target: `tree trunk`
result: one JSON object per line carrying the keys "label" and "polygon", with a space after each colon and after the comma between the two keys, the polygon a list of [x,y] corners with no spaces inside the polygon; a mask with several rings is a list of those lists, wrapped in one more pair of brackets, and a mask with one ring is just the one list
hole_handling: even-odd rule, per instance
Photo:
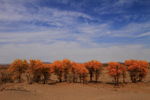
{"label": "tree trunk", "polygon": [[90,71],[90,82],[94,81],[93,80],[93,73],[94,72]]}
{"label": "tree trunk", "polygon": [[95,82],[98,82],[99,77],[100,73],[99,70],[96,70],[95,75]]}

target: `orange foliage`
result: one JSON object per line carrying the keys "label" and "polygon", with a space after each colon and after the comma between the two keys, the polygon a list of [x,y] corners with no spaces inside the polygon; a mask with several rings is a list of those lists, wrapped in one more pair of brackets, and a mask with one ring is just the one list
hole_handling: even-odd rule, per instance
{"label": "orange foliage", "polygon": [[90,76],[90,80],[91,82],[94,75],[95,73],[95,79],[96,83],[99,77],[102,66],[102,63],[98,61],[94,60],[92,60],[90,61],[85,63],[85,65],[89,72]]}
{"label": "orange foliage", "polygon": [[130,74],[131,80],[133,82],[137,82],[137,80],[140,81],[142,81],[145,76],[146,76],[148,68],[148,64],[149,65],[147,61],[137,60],[126,60],[125,63],[128,67],[128,70]]}
{"label": "orange foliage", "polygon": [[[68,59],[58,60],[55,61],[51,64],[45,64],[40,60],[32,60],[32,59],[28,62],[25,60],[18,59],[13,61],[8,69],[8,73],[11,73],[8,75],[12,75],[13,79],[18,81],[21,82],[23,73],[25,75],[26,75],[28,82],[41,82],[46,83],[48,80],[52,72],[53,73],[58,76],[57,77],[60,82],[65,81],[72,82],[76,82],[79,80],[84,83],[87,81],[87,77],[89,73],[90,79],[92,82],[94,77],[96,82],[97,82],[101,72],[103,64],[101,62],[94,60],[89,61],[85,63],[79,63],[73,62]],[[117,86],[119,84],[119,80],[122,76],[123,82],[125,82],[126,75],[126,72],[128,69],[131,79],[132,82],[142,81],[145,76],[147,75],[148,67],[148,62],[139,60],[126,60],[124,65],[117,62],[109,62],[108,64],[107,71],[108,69],[108,74],[114,78],[114,81]]]}
{"label": "orange foliage", "polygon": [[35,72],[42,66],[43,66],[43,64],[41,60],[34,60],[32,59],[29,61],[30,63],[29,67],[30,71]]}
{"label": "orange foliage", "polygon": [[80,63],[76,64],[76,69],[79,74],[87,74],[88,72],[88,71],[84,65],[85,64],[78,64]]}
{"label": "orange foliage", "polygon": [[67,59],[63,59],[62,61],[62,65],[64,69],[63,71],[64,73],[64,81],[67,81],[68,80],[68,76],[66,75],[68,75],[70,71],[72,66],[72,62],[71,61]]}
{"label": "orange foliage", "polygon": [[102,63],[98,61],[94,60],[92,60],[90,61],[85,63],[85,66],[88,68],[92,68],[96,70],[96,69],[100,69],[102,67]]}
{"label": "orange foliage", "polygon": [[74,63],[73,64],[74,73],[75,71],[79,76],[80,82],[86,83],[84,82],[86,82],[86,78],[88,73],[88,71],[85,66],[84,64]]}
{"label": "orange foliage", "polygon": [[49,64],[42,64],[44,65],[39,68],[39,72],[41,73],[41,76],[43,76],[43,83],[45,84],[49,78],[50,77],[51,69],[51,65]]}
{"label": "orange foliage", "polygon": [[58,60],[57,60],[53,62],[51,66],[54,68],[52,69],[60,69],[58,70],[63,71],[64,67],[63,65],[62,67],[62,61]]}
{"label": "orange foliage", "polygon": [[72,74],[72,80],[73,82],[77,82],[78,78],[78,74],[79,76],[78,71],[77,63],[76,62],[72,62],[71,72]]}
{"label": "orange foliage", "polygon": [[120,84],[119,83],[119,80],[120,76],[124,74],[126,70],[126,67],[122,65],[117,62],[109,62],[108,64],[107,71],[108,69],[108,74],[114,78],[115,84],[116,85]]}
{"label": "orange foliage", "polygon": [[67,59],[62,59],[64,60],[58,60],[53,62],[51,66],[52,66],[53,71],[57,76],[60,82],[61,82],[64,77],[64,81],[67,81],[68,79],[68,75],[71,70],[72,66],[72,62],[71,61]]}
{"label": "orange foliage", "polygon": [[107,68],[109,72],[108,71],[109,75],[114,76],[118,75],[119,73],[119,76],[122,72],[122,68],[118,62],[109,62],[108,64],[108,68]]}
{"label": "orange foliage", "polygon": [[8,69],[8,73],[9,72],[13,73],[13,77],[12,75],[13,79],[15,79],[19,82],[21,82],[21,77],[23,73],[24,73],[28,66],[28,62],[25,60],[17,59],[13,61]]}
{"label": "orange foliage", "polygon": [[54,72],[57,76],[60,83],[61,82],[62,82],[63,73],[64,67],[62,61],[58,60],[56,61],[54,61],[51,65]]}
{"label": "orange foliage", "polygon": [[40,60],[32,60],[31,58],[27,72],[29,74],[28,78],[32,78],[31,81],[40,82],[42,80],[44,84],[45,84],[49,77],[50,73],[50,65],[48,64],[42,64],[44,63]]}

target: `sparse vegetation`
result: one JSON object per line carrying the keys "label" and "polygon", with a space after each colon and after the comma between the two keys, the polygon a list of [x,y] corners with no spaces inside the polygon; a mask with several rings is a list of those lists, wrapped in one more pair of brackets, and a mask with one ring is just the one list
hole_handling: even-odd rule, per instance
{"label": "sparse vegetation", "polygon": [[[21,82],[25,81],[25,78],[23,77],[26,77],[26,81],[29,83],[37,82],[38,83],[42,83],[44,84],[48,82],[49,79],[50,81],[50,76],[53,75],[57,76],[57,80],[60,82],[74,82],[74,83],[78,82],[83,83],[94,82],[98,82],[99,80],[100,75],[102,72],[103,67],[106,67],[108,71],[108,73],[113,79],[114,85],[117,85],[118,87],[119,83],[124,83],[125,83],[127,71],[129,72],[129,75],[132,82],[134,82],[134,83],[143,81],[143,80],[147,74],[149,63],[145,61],[137,60],[127,60],[123,63],[114,62],[110,62],[104,66],[101,62],[94,60],[89,61],[84,63],[77,63],[67,59],[59,60],[55,61],[51,64],[46,64],[44,63],[40,60],[33,60],[33,59],[28,61],[26,60],[17,59],[12,62],[10,66],[3,71],[0,71],[0,81],[1,83],[12,82],[12,81],[17,82]],[[1,67],[0,70],[2,69]]]}

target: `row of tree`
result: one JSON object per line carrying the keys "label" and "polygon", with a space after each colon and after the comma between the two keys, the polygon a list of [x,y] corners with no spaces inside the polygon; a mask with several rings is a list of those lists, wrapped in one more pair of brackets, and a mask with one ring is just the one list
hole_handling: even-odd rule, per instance
{"label": "row of tree", "polygon": [[[50,78],[51,74],[52,74],[56,75],[59,82],[65,81],[70,82],[80,82],[85,83],[89,81],[92,82],[92,81],[96,82],[98,81],[103,68],[103,64],[101,62],[94,60],[89,61],[84,63],[78,63],[71,61],[67,59],[60,60],[54,61],[54,62],[50,64],[46,64],[44,63],[40,60],[28,60],[30,61],[18,59],[13,61],[8,69],[8,71],[11,75],[11,78],[15,81],[22,82],[23,78],[23,76],[27,78],[28,83],[39,82],[41,82],[45,84]],[[128,71],[132,82],[136,83],[134,82],[142,81],[147,74],[149,63],[145,61],[139,60],[127,60],[123,63],[113,62],[109,62],[106,67],[108,71],[108,74],[113,78],[115,85],[118,85],[120,82],[121,77],[122,79],[125,84],[125,80],[127,71]]]}

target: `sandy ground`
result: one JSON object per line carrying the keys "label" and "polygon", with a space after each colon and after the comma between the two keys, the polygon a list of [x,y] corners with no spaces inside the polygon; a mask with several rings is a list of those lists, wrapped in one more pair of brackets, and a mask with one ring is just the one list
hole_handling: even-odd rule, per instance
{"label": "sandy ground", "polygon": [[[142,83],[138,83],[134,84],[135,83],[129,83],[124,85],[120,85],[120,87],[115,87],[107,82],[111,82],[111,78],[110,78],[103,72],[101,79],[102,82],[98,83],[90,83],[86,84],[76,83],[65,83],[45,84],[40,84],[34,83],[36,84],[29,85],[25,83],[19,83],[21,84],[15,83],[10,83],[3,85],[0,86],[1,91],[0,92],[0,100],[150,100],[150,77],[149,73],[146,79]],[[129,81],[129,79],[126,80]]]}

